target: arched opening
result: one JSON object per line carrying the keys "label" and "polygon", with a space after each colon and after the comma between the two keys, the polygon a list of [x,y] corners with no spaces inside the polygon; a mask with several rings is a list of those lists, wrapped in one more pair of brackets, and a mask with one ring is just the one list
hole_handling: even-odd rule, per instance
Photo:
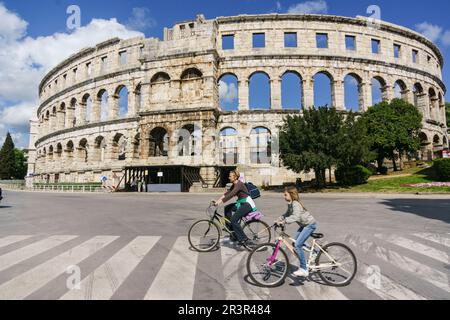
{"label": "arched opening", "polygon": [[73,160],[74,144],[72,141],[68,141],[65,148],[66,160],[66,165],[70,165],[71,164]]}
{"label": "arched opening", "polygon": [[282,109],[287,109],[298,110],[302,109],[303,105],[303,92],[302,79],[300,74],[296,72],[292,71],[288,71],[284,73],[281,79],[281,97]]}
{"label": "arched opening", "polygon": [[103,90],[100,90],[97,96],[97,98],[100,103],[100,121],[107,121],[109,117],[109,97],[108,93],[105,89],[101,89]]}
{"label": "arched opening", "polygon": [[405,83],[401,80],[397,80],[394,85],[394,98],[401,99],[407,102],[408,100],[408,89]]}
{"label": "arched opening", "polygon": [[437,107],[438,101],[438,97],[437,99],[436,91],[432,88],[430,88],[429,91],[429,113],[432,120],[437,120],[437,113],[438,105]]}
{"label": "arched opening", "polygon": [[132,143],[133,151],[133,159],[140,159],[141,154],[140,150],[141,144],[141,137],[139,132],[134,138]]}
{"label": "arched opening", "polygon": [[56,156],[59,158],[61,158],[63,150],[63,148],[61,143],[58,143],[57,145],[56,152]]}
{"label": "arched opening", "polygon": [[272,160],[271,143],[271,133],[267,128],[263,127],[257,127],[252,130],[250,134],[250,155],[251,163],[260,164],[270,164]]}
{"label": "arched opening", "polygon": [[271,100],[270,77],[266,73],[262,72],[255,72],[250,76],[249,81],[249,108],[252,110],[260,109],[267,110],[271,108]]}
{"label": "arched opening", "polygon": [[149,156],[152,157],[164,157],[168,156],[169,137],[167,132],[164,128],[160,127],[157,127],[150,132],[149,143]]}
{"label": "arched opening", "polygon": [[127,141],[126,137],[122,134],[119,133],[114,136],[112,146],[112,159],[122,161],[126,160],[127,142]]}
{"label": "arched opening", "polygon": [[221,130],[220,135],[220,147],[222,158],[221,160],[223,164],[228,165],[234,165],[238,163],[238,137],[237,132],[234,128],[225,128]]}
{"label": "arched opening", "polygon": [[354,112],[362,111],[363,105],[362,86],[361,88],[362,80],[359,75],[353,73],[349,73],[344,79],[345,104],[346,110],[350,110]]}
{"label": "arched opening", "polygon": [[80,140],[78,147],[78,159],[82,162],[87,163],[88,161],[88,144],[87,139],[83,138],[84,139]]}
{"label": "arched opening", "polygon": [[77,124],[77,118],[75,113],[74,115],[74,111],[77,110],[78,106],[76,105],[78,104],[76,99],[74,98],[72,98],[70,103],[71,109],[72,117],[70,125],[73,127],[75,127]]}
{"label": "arched opening", "polygon": [[167,73],[163,72],[158,72],[152,77],[151,82],[151,91],[150,89],[151,94],[150,99],[151,103],[162,103],[170,101],[170,82],[171,78]]}
{"label": "arched opening", "polygon": [[124,86],[119,86],[116,91],[116,95],[118,100],[118,105],[119,111],[118,109],[119,114],[119,118],[124,118],[128,116],[129,102],[128,104],[129,94],[128,89]]}
{"label": "arched opening", "polygon": [[373,78],[371,82],[372,84],[372,105],[375,105],[385,100],[385,96],[386,84],[385,80],[382,78],[377,76]]}
{"label": "arched opening", "polygon": [[104,161],[105,161],[106,147],[106,141],[104,137],[102,136],[100,136],[95,139],[94,149],[95,153],[94,157],[96,158],[93,160],[101,163]]}
{"label": "arched opening", "polygon": [[190,103],[192,101],[199,100],[203,95],[203,75],[201,71],[195,68],[189,68],[182,73],[181,78],[181,94],[182,98],[186,103]]}
{"label": "arched opening", "polygon": [[315,74],[313,78],[314,86],[314,106],[318,107],[321,106],[333,107],[334,89],[334,80],[331,74],[324,71],[322,71]]}
{"label": "arched opening", "polygon": [[239,103],[238,94],[238,78],[233,74],[225,74],[220,77],[218,82],[219,90],[219,101],[221,109],[225,111],[237,111]]}
{"label": "arched opening", "polygon": [[65,128],[66,124],[66,106],[64,102],[62,102],[59,109],[60,111],[59,127],[61,128]]}
{"label": "arched opening", "polygon": [[142,87],[140,83],[136,88],[135,91],[135,100],[136,110],[137,112],[141,112],[142,110]]}
{"label": "arched opening", "polygon": [[82,99],[82,105],[85,112],[85,119],[86,123],[91,123],[93,120],[93,102],[91,97],[89,94],[85,94]]}
{"label": "arched opening", "polygon": [[427,135],[423,132],[421,132],[419,133],[420,145],[420,153],[419,160],[423,160],[428,161],[432,159],[432,156],[431,151],[429,151],[430,142]]}
{"label": "arched opening", "polygon": [[178,156],[195,156],[200,154],[201,150],[198,150],[198,145],[200,141],[201,137],[201,133],[200,129],[196,126],[192,124],[184,125],[180,131],[179,129],[178,148]]}
{"label": "arched opening", "polygon": [[414,104],[417,108],[421,110],[422,106],[422,103],[421,98],[424,92],[423,89],[422,85],[420,83],[416,83],[413,87],[414,100]]}
{"label": "arched opening", "polygon": [[54,148],[52,145],[49,147],[48,156],[49,161],[52,161],[53,159],[54,152]]}

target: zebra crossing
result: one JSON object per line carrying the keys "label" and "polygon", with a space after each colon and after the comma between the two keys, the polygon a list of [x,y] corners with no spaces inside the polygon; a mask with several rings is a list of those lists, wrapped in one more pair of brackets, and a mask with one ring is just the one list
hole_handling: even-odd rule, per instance
{"label": "zebra crossing", "polygon": [[[141,300],[190,300],[201,295],[204,299],[255,300],[290,299],[295,300],[309,299],[334,300],[361,299],[406,300],[450,299],[449,261],[450,234],[417,233],[405,235],[389,235],[376,233],[372,236],[351,234],[345,235],[343,242],[350,246],[358,258],[358,273],[350,287],[338,288],[323,285],[312,276],[303,282],[289,276],[282,288],[261,288],[250,283],[246,276],[246,262],[247,252],[240,250],[224,239],[216,253],[199,253],[191,249],[186,236],[171,238],[164,236],[138,236],[127,238],[115,235],[80,236],[76,235],[18,235],[0,236],[0,300],[21,300],[41,294],[63,300],[107,300],[116,297],[127,298],[127,292],[137,291]],[[145,277],[143,266],[149,268],[148,277],[136,282],[135,272]],[[206,292],[199,293],[207,282]],[[81,271],[77,276],[77,265]],[[48,257],[44,262],[42,257]],[[52,296],[57,291],[58,296]]]}

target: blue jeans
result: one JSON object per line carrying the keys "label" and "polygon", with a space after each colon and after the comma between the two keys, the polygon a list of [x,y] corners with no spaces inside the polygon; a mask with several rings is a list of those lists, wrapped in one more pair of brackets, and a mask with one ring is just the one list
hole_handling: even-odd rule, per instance
{"label": "blue jeans", "polygon": [[295,236],[294,239],[296,239],[295,246],[300,262],[300,268],[307,270],[307,264],[303,248],[303,246],[306,241],[309,237],[316,229],[316,223],[303,227],[300,227]]}

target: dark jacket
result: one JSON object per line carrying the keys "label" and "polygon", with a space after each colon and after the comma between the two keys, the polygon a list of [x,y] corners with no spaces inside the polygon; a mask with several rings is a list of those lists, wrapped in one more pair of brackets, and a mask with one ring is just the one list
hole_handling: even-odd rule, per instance
{"label": "dark jacket", "polygon": [[248,189],[247,188],[243,182],[239,180],[237,183],[232,185],[231,189],[224,194],[225,196],[223,200],[224,204],[230,200],[235,196],[237,196],[239,201],[241,199],[246,199],[249,195]]}

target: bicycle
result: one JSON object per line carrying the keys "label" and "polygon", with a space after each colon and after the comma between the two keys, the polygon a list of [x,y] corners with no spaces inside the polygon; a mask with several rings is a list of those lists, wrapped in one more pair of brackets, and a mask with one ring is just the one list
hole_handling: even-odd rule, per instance
{"label": "bicycle", "polygon": [[[231,222],[225,217],[218,213],[218,207],[212,202],[206,210],[206,214],[211,219],[200,220],[196,222],[190,227],[188,237],[189,242],[192,248],[199,252],[209,252],[213,250],[217,247],[224,232],[228,233],[230,236],[235,233],[227,227]],[[261,212],[252,212],[241,220],[240,222],[244,232],[249,239],[257,246],[263,243],[270,242],[271,238],[271,228],[268,224],[261,220],[262,216]],[[254,248],[246,245],[243,247],[250,251]]]}
{"label": "bicycle", "polygon": [[[323,245],[316,241],[325,237],[320,233],[313,233],[311,236],[312,242],[310,246],[304,245],[303,249],[309,253],[307,265],[310,272],[317,272],[320,278],[327,284],[331,286],[340,287],[349,285],[355,276],[357,271],[357,261],[353,252],[344,244],[335,242]],[[248,256],[246,265],[248,274],[251,280],[261,287],[276,287],[282,284],[287,276],[289,269],[289,259],[285,251],[281,246],[283,245],[293,254],[297,257],[295,246],[295,240],[285,233],[285,227],[276,224],[271,227],[277,234],[277,229],[281,228],[278,239],[275,244],[271,243],[262,244],[256,247]]]}

